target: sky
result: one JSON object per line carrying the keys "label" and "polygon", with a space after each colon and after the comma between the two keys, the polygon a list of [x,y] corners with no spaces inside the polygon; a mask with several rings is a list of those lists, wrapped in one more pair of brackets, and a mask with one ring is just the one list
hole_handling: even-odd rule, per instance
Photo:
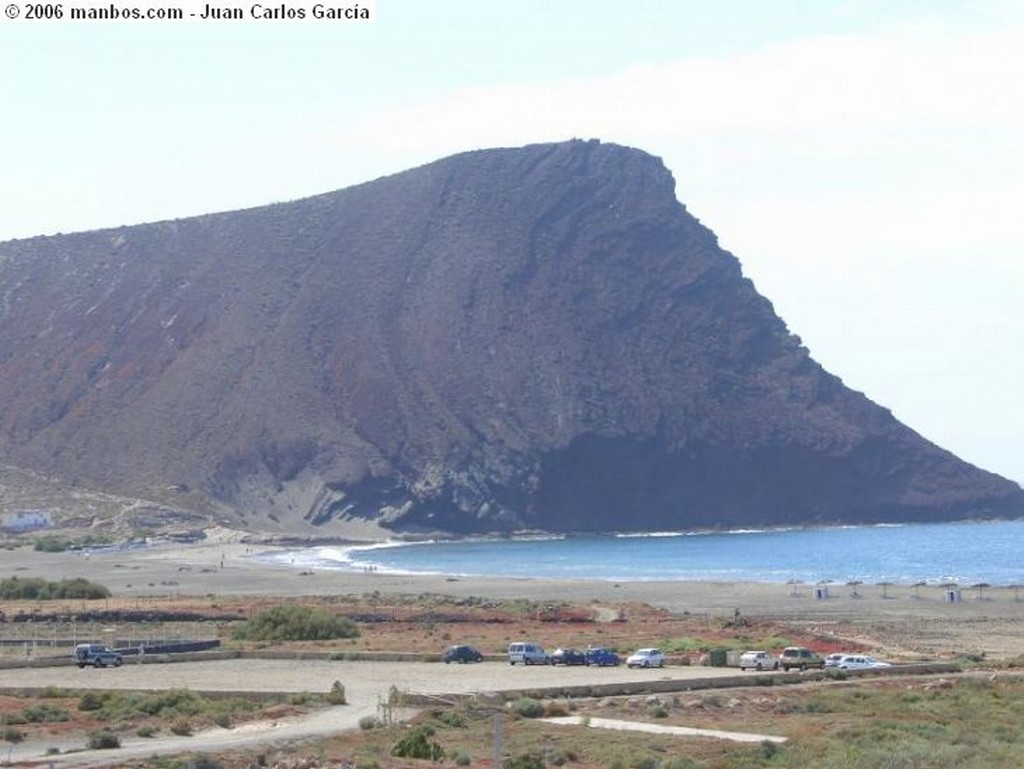
{"label": "sky", "polygon": [[818,362],[924,436],[972,463],[1024,484],[1024,2],[920,0],[516,0],[375,0],[373,23],[288,22],[96,23],[0,21],[0,240],[157,221],[301,198],[377,178],[465,150],[584,138],[636,146],[662,158],[675,177],[680,202],[714,232]]}

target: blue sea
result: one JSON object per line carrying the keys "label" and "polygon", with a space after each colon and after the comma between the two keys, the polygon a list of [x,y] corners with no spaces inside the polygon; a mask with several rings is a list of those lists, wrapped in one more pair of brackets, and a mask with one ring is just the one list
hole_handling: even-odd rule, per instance
{"label": "blue sea", "polygon": [[409,573],[629,581],[677,580],[786,582],[847,582],[941,583],[1008,585],[1024,583],[1024,521],[1014,521],[729,531],[532,539],[469,540],[351,547],[320,546],[269,554],[261,557],[302,568]]}

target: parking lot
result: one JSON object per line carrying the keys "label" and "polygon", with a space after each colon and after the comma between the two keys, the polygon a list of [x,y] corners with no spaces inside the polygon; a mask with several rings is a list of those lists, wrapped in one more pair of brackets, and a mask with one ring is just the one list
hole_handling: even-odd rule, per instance
{"label": "parking lot", "polygon": [[700,667],[672,666],[659,669],[628,669],[624,667],[562,667],[509,665],[503,662],[446,665],[438,662],[396,662],[305,660],[270,660],[242,659],[139,664],[131,658],[120,668],[82,669],[69,665],[52,667],[7,669],[2,672],[2,687],[84,687],[96,689],[155,690],[182,688],[198,691],[258,692],[327,692],[335,680],[345,685],[350,702],[369,702],[388,692],[392,685],[403,691],[427,694],[454,694],[562,686],[585,686],[605,683],[736,676],[737,669]]}

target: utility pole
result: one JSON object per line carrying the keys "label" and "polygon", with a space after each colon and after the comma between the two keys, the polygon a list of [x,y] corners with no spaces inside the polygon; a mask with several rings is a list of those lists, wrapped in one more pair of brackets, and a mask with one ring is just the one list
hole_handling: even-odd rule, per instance
{"label": "utility pole", "polygon": [[493,719],[493,769],[501,769],[502,763],[501,730],[501,713],[495,713]]}

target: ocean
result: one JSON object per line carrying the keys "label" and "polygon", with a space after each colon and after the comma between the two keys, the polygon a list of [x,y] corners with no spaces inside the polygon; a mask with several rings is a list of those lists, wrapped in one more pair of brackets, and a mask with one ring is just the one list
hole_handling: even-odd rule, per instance
{"label": "ocean", "polygon": [[1009,586],[1024,583],[1024,521],[1014,521],[833,527],[711,532],[667,532],[642,535],[447,541],[355,547],[320,546],[262,555],[265,559],[309,569],[374,570],[391,573],[497,576],[618,581],[680,580],[830,583],[912,583]]}

